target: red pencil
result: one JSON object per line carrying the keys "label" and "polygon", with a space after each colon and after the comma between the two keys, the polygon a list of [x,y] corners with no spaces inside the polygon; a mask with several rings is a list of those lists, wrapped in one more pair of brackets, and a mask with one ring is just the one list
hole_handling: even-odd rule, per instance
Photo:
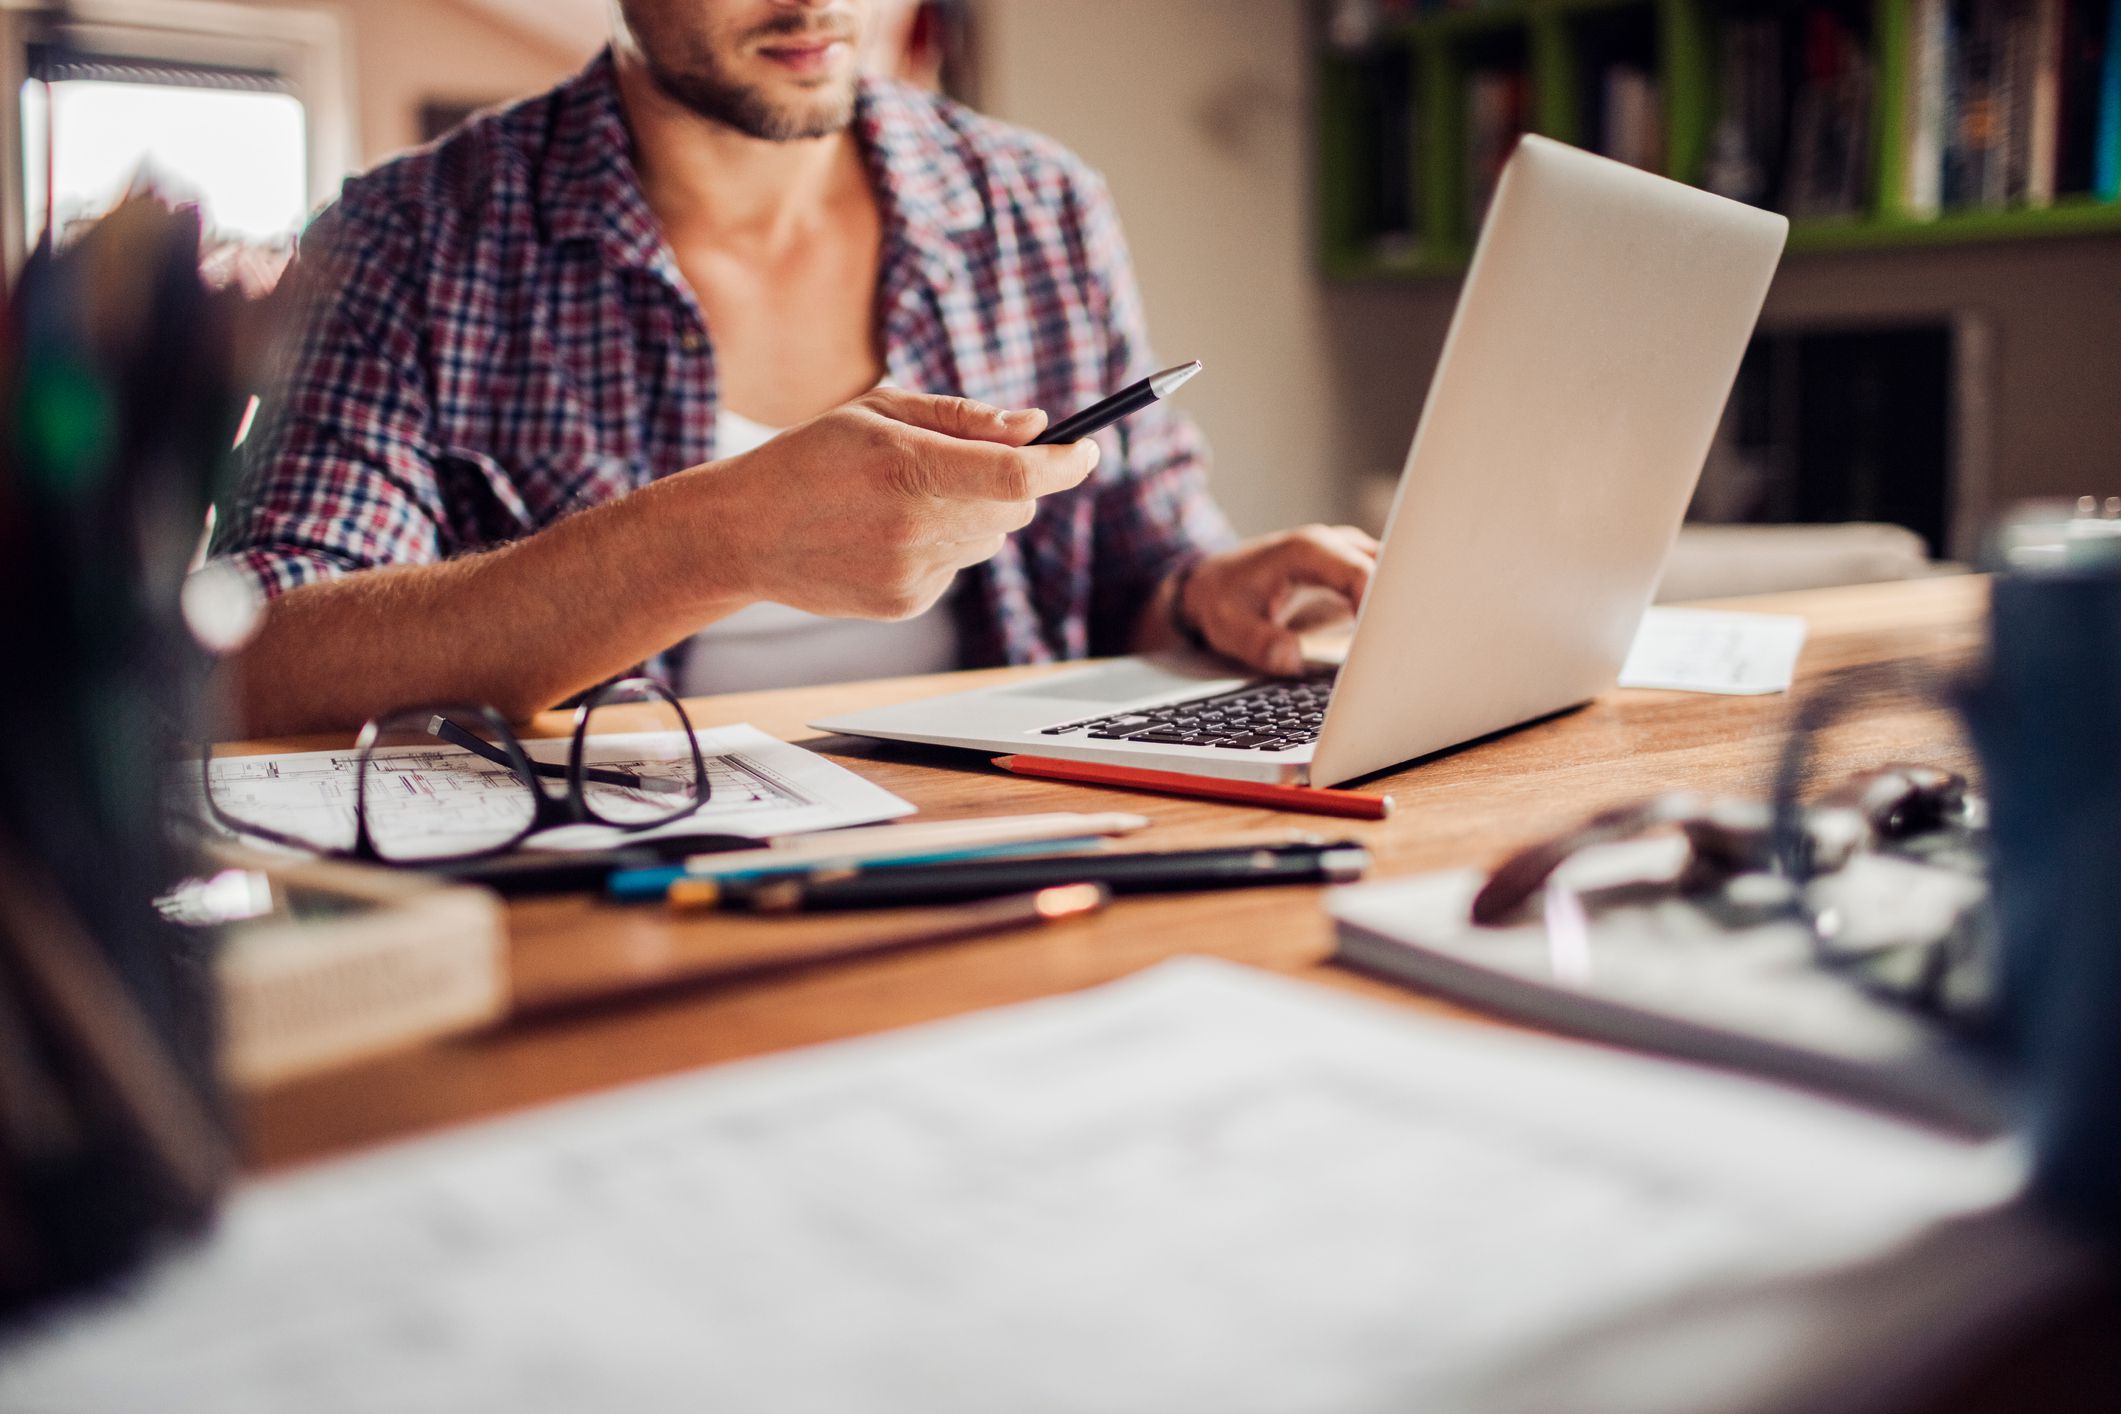
{"label": "red pencil", "polygon": [[1393,798],[1334,789],[1251,782],[1159,770],[1025,755],[1007,755],[994,758],[994,764],[1015,774],[1043,778],[1252,804],[1286,810],[1378,821],[1392,814]]}

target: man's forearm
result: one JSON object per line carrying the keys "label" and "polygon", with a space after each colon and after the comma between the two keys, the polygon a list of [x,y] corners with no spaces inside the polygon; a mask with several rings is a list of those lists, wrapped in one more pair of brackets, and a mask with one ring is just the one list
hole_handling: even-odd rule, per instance
{"label": "man's forearm", "polygon": [[348,728],[380,712],[428,703],[484,702],[519,720],[640,662],[746,602],[735,586],[705,563],[707,538],[685,530],[697,513],[691,473],[653,484],[619,501],[568,518],[521,542],[444,563],[369,571],[293,590],[271,604],[260,632],[230,667],[243,730],[256,736]]}

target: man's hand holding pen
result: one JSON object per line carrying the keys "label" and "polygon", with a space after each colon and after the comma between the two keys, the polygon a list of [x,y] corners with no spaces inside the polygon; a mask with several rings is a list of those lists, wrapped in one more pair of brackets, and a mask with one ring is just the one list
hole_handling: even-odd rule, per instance
{"label": "man's hand holding pen", "polygon": [[1030,523],[1040,497],[1077,486],[1094,470],[1100,453],[1095,442],[1027,446],[1048,424],[1043,412],[1011,412],[967,399],[880,388],[791,430],[750,452],[684,474],[708,479],[715,495],[715,524],[702,530],[719,551],[716,563],[743,600],[769,600],[822,615],[883,620],[905,619],[931,608],[960,570],[993,557],[1009,534]]}
{"label": "man's hand holding pen", "polygon": [[[1162,371],[1054,424],[1039,410],[1009,411],[972,400],[881,388],[791,430],[752,452],[686,474],[712,478],[719,571],[738,600],[770,600],[828,616],[904,619],[931,608],[961,569],[986,561],[1035,516],[1039,498],[1080,485],[1097,466],[1099,451],[1089,436],[1172,392],[1200,371],[1195,363]],[[1359,605],[1374,567],[1378,542],[1354,527],[1314,525],[1257,538],[1201,558],[1167,579],[1140,618],[1135,647],[1149,651],[1191,641],[1265,674],[1292,675],[1303,668],[1299,634],[1346,617]]]}

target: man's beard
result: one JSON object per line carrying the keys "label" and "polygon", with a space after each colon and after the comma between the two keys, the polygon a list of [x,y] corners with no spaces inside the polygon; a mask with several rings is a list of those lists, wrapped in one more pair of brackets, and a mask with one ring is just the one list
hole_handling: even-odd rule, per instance
{"label": "man's beard", "polygon": [[854,84],[850,79],[819,91],[814,101],[778,104],[758,89],[723,77],[708,58],[699,69],[681,72],[657,63],[651,54],[643,54],[647,70],[659,89],[669,98],[700,115],[762,141],[787,142],[828,137],[844,131],[852,121],[855,103]]}

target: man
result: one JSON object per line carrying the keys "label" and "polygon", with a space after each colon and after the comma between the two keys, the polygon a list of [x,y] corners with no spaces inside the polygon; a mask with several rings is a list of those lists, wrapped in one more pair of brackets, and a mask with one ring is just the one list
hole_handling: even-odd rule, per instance
{"label": "man", "polygon": [[1314,527],[1237,545],[1204,489],[1198,436],[1167,408],[1142,412],[1092,443],[1030,448],[1045,423],[1150,371],[1139,302],[1118,224],[1100,180],[1055,146],[912,90],[858,78],[855,54],[874,0],[615,0],[613,45],[567,84],[353,182],[312,231],[303,277],[315,302],[289,384],[264,415],[222,551],[274,601],[238,666],[244,721],[257,734],[344,726],[401,705],[483,700],[518,718],[649,660],[691,692],[1153,649],[1191,636],[1265,671],[1299,668],[1290,614],[1311,588],[1353,605],[1366,587],[1376,545],[1357,531]]}

